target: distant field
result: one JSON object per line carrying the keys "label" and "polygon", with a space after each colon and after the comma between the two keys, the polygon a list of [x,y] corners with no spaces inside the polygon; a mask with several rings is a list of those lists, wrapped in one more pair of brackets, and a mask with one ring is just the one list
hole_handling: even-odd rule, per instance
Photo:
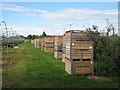
{"label": "distant field", "polygon": [[[117,87],[118,84],[116,80],[101,80],[95,81],[97,80],[90,79],[86,76],[76,75],[69,75],[69,74],[65,72],[64,65],[64,63],[60,60],[62,59],[54,59],[53,57],[53,53],[46,53],[42,51],[39,49],[34,48],[34,46],[33,45],[29,43],[27,43],[20,45],[20,47],[22,49],[9,49],[16,52],[12,53],[9,53],[14,55],[14,57],[10,57],[9,60],[13,61],[11,63],[3,64],[3,88],[113,88]],[[3,57],[3,61],[8,59],[8,57]]]}

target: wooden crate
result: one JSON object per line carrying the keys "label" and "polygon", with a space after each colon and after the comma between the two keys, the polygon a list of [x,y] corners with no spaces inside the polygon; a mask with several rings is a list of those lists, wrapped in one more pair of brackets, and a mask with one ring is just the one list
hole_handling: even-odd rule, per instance
{"label": "wooden crate", "polygon": [[54,37],[54,42],[55,40],[54,45],[54,58],[62,58],[62,50],[63,40],[63,36],[58,36]]}
{"label": "wooden crate", "polygon": [[65,62],[65,71],[69,73],[70,74],[72,74],[71,69],[71,63],[72,65],[71,61],[66,59]]}
{"label": "wooden crate", "polygon": [[44,51],[47,52],[53,52],[54,50],[54,37],[45,37],[44,40]]}
{"label": "wooden crate", "polygon": [[62,53],[62,62],[66,63],[65,62],[65,51],[66,53],[65,49],[66,51],[66,46],[65,41],[66,43],[66,38],[64,34],[63,38],[63,42]]}
{"label": "wooden crate", "polygon": [[63,54],[63,55],[65,59],[63,59],[63,61],[65,60],[65,69],[68,73],[73,74],[92,74],[94,73],[94,69],[93,64],[94,66],[93,59],[93,42],[91,38],[87,36],[87,32],[80,31],[76,30],[72,30],[67,32],[66,31],[65,38],[66,39],[65,42],[66,40],[65,45],[66,45],[65,50],[65,54]]}
{"label": "wooden crate", "polygon": [[54,51],[54,58],[57,58],[57,51]]}
{"label": "wooden crate", "polygon": [[41,42],[39,44],[41,49],[42,45],[42,39],[41,37],[39,42]]}
{"label": "wooden crate", "polygon": [[92,74],[93,72],[93,65],[91,65],[91,61],[74,61],[73,63],[72,70],[73,68],[73,72],[71,73],[78,74]]}
{"label": "wooden crate", "polygon": [[35,48],[40,48],[41,46],[41,39],[39,38],[37,39],[35,39]]}
{"label": "wooden crate", "polygon": [[62,52],[54,51],[54,58],[62,58]]}
{"label": "wooden crate", "polygon": [[34,44],[35,42],[35,40],[31,40],[31,43]]}
{"label": "wooden crate", "polygon": [[65,62],[66,59],[65,58],[65,53],[62,53],[62,62],[66,63]]}
{"label": "wooden crate", "polygon": [[32,41],[30,39],[26,39],[25,38],[24,43],[28,43]]}
{"label": "wooden crate", "polygon": [[44,51],[44,39],[46,38],[42,38],[41,41],[41,50]]}
{"label": "wooden crate", "polygon": [[54,50],[54,48],[48,47],[44,47],[44,52],[53,52]]}
{"label": "wooden crate", "polygon": [[37,40],[35,38],[34,46],[36,49],[36,45],[37,41],[36,43]]}

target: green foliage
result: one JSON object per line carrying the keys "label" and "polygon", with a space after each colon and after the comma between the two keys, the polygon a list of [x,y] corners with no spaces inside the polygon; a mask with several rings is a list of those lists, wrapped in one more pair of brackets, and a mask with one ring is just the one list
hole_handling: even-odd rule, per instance
{"label": "green foliage", "polygon": [[43,37],[47,36],[45,32],[44,31],[42,35]]}
{"label": "green foliage", "polygon": [[[102,36],[98,39],[100,40],[95,41],[95,50],[94,48],[95,52],[95,61],[99,63],[99,65],[97,63],[96,68],[96,74],[101,75],[112,76],[117,75],[118,71],[117,72],[118,68],[117,70],[118,67],[116,63],[119,63],[118,58],[118,43],[119,43],[120,46],[120,42],[118,42],[118,38],[118,36]],[[98,68],[99,67],[99,70]]]}
{"label": "green foliage", "polygon": [[27,35],[28,39],[32,39],[32,35],[28,35],[28,37]]}
{"label": "green foliage", "polygon": [[22,38],[24,38],[24,36],[22,35],[19,36]]}
{"label": "green foliage", "polygon": [[45,32],[43,32],[42,35],[31,35],[31,34],[24,38],[26,39],[30,39],[34,40],[36,38],[42,38],[47,36]]}
{"label": "green foliage", "polygon": [[45,32],[43,32],[41,36],[40,34],[40,38],[42,38],[47,36]]}
{"label": "green foliage", "polygon": [[117,54],[120,53],[120,50],[118,50],[120,46],[120,37],[116,35],[115,36],[113,32],[113,35],[109,36],[108,37],[109,30],[106,35],[107,36],[101,36],[99,32],[98,31],[98,27],[94,26],[93,27],[94,31],[90,31],[90,30],[89,28],[89,32],[87,28],[88,33],[88,37],[89,36],[93,39],[94,43],[94,53],[95,69],[95,74],[97,75],[112,76],[117,76],[118,74],[118,69],[119,71],[118,67],[120,66],[120,64],[119,60],[120,56]]}
{"label": "green foliage", "polygon": [[39,35],[30,35],[32,34],[28,35],[28,36],[24,38],[27,39],[32,39],[32,40],[36,38],[39,38]]}

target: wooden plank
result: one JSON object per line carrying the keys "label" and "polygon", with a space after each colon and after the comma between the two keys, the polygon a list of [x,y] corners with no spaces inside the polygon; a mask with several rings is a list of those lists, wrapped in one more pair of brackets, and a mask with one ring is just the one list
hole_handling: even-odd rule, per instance
{"label": "wooden plank", "polygon": [[57,53],[58,52],[54,51],[54,58],[57,58]]}
{"label": "wooden plank", "polygon": [[70,75],[71,73],[71,62],[69,60],[65,60],[65,71],[69,73]]}
{"label": "wooden plank", "polygon": [[66,63],[65,62],[66,58],[65,60],[65,54],[63,52],[62,57],[62,62]]}

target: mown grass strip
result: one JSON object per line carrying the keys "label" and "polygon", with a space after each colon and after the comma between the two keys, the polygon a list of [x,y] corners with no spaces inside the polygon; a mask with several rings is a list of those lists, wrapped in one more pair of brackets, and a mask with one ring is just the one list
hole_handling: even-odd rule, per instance
{"label": "mown grass strip", "polygon": [[3,87],[6,88],[6,87],[13,88],[104,88],[117,87],[117,82],[115,81],[108,81],[106,80],[102,81],[98,81],[92,80],[87,78],[87,76],[75,75],[69,75],[69,74],[65,72],[64,66],[64,62],[63,64],[60,59],[54,59],[53,57],[53,53],[46,53],[42,51],[39,49],[34,48],[34,47],[32,44],[28,43],[26,44],[20,45],[20,48],[26,48],[24,49],[20,49],[20,51],[15,54],[22,56],[18,59],[18,62],[13,66],[11,65],[6,67],[3,71],[3,81],[6,83],[3,83]]}

